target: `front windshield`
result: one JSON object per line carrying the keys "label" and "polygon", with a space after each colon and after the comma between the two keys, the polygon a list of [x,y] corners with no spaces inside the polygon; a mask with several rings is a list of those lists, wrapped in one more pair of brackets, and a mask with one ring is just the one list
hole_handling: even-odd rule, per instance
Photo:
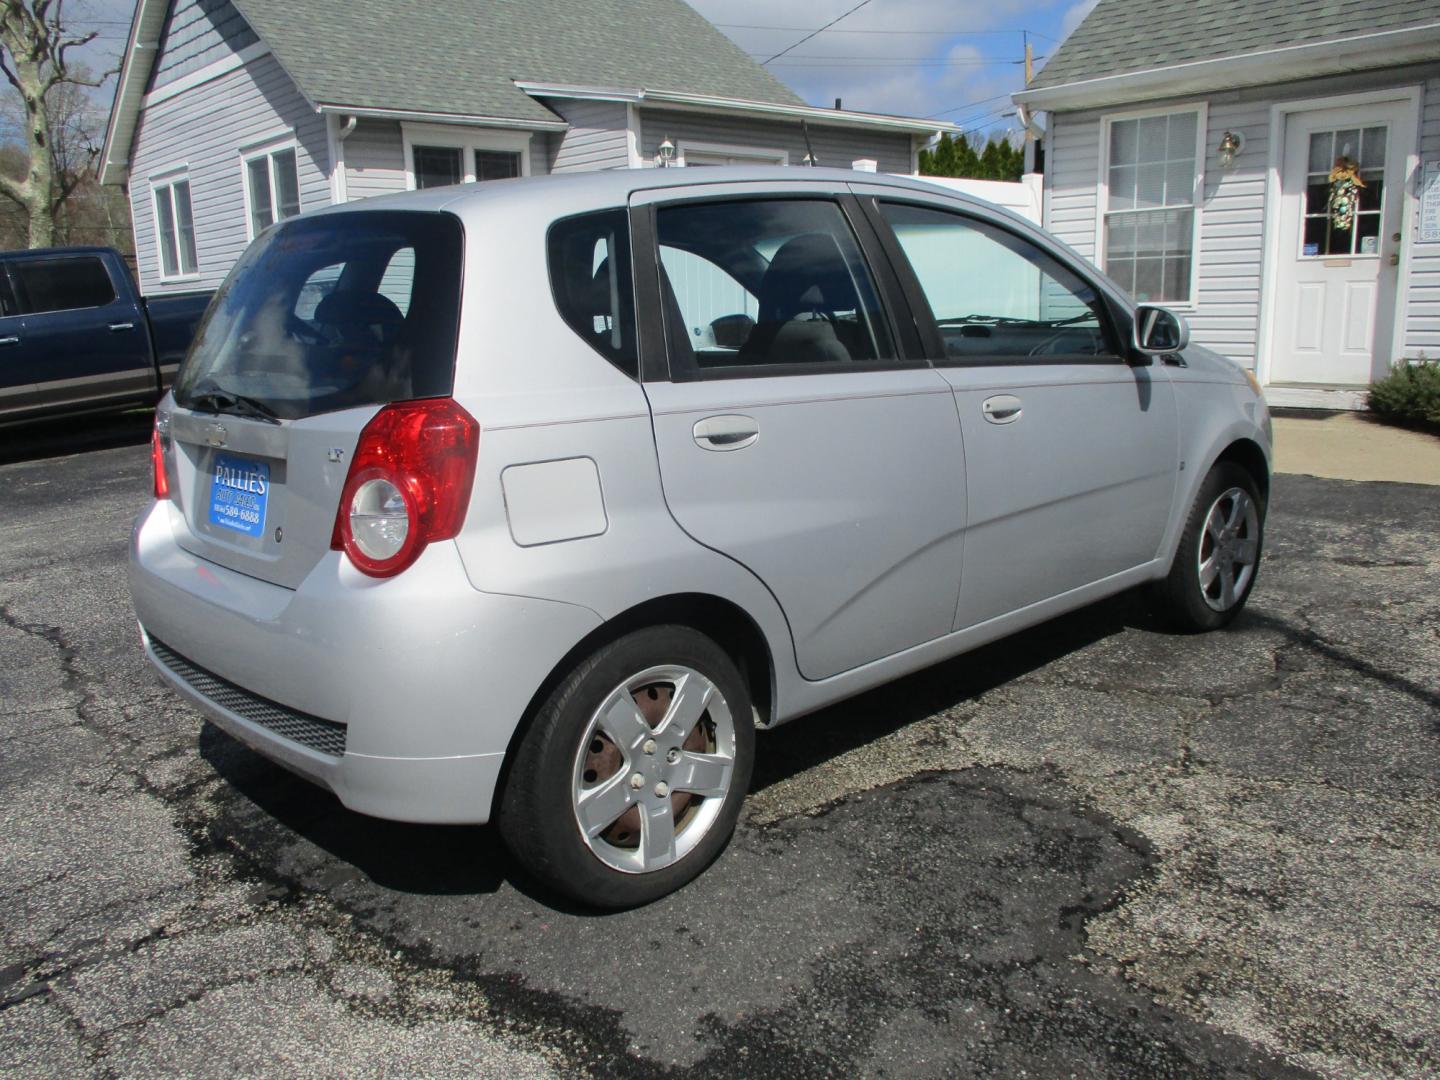
{"label": "front windshield", "polygon": [[363,211],[295,219],[267,231],[249,247],[219,290],[200,327],[175,384],[175,399],[180,406],[290,420],[339,409],[449,394],[452,390],[462,272],[463,236],[459,220],[448,214],[406,211]]}

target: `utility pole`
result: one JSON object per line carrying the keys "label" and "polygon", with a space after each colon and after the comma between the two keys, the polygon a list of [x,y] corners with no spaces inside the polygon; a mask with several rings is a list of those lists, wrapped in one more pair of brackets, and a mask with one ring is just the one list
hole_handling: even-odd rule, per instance
{"label": "utility pole", "polygon": [[1028,87],[1033,78],[1033,48],[1028,36],[1028,31],[1022,29],[1022,39],[1024,43],[1024,71],[1025,85]]}

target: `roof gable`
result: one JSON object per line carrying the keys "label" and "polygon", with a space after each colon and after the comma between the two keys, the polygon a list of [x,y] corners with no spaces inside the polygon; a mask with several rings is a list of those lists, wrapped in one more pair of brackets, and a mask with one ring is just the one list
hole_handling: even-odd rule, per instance
{"label": "roof gable", "polygon": [[[1262,0],[1101,0],[1033,79],[1027,91],[1178,65],[1258,53],[1279,47],[1322,43],[1440,22],[1440,6],[1431,0]],[[1377,53],[1374,66],[1385,66],[1386,57]]]}
{"label": "roof gable", "polygon": [[390,3],[363,0],[236,0],[237,7],[306,95],[316,104],[552,122],[555,115],[515,86],[516,80],[593,85],[637,86],[798,105],[799,98],[681,0],[430,0]]}

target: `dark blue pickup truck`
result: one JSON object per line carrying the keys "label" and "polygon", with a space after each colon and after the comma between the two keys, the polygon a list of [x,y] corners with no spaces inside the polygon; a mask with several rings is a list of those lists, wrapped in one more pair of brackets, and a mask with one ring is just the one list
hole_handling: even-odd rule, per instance
{"label": "dark blue pickup truck", "polygon": [[106,410],[155,402],[170,383],[213,293],[209,291],[141,298],[121,256],[112,249],[94,246],[0,252],[0,425],[65,413]]}

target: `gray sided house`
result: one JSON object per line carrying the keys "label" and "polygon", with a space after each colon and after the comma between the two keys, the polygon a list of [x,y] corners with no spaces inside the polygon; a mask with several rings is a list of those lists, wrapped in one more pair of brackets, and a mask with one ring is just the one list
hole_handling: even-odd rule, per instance
{"label": "gray sided house", "polygon": [[821,164],[913,173],[918,149],[947,123],[810,107],[680,0],[429,0],[421,5],[359,0],[138,0],[102,157],[101,182],[128,185],[141,286],[149,292],[216,286],[258,230],[303,210],[419,187],[544,173],[654,166],[665,148],[674,164],[803,163],[809,148]]}
{"label": "gray sided house", "polygon": [[1031,113],[1047,115],[1044,224],[1140,297],[1163,302],[1188,315],[1196,339],[1255,370],[1272,405],[1360,408],[1366,386],[1401,358],[1440,357],[1440,4],[1433,0],[1102,0],[1015,101]]}

